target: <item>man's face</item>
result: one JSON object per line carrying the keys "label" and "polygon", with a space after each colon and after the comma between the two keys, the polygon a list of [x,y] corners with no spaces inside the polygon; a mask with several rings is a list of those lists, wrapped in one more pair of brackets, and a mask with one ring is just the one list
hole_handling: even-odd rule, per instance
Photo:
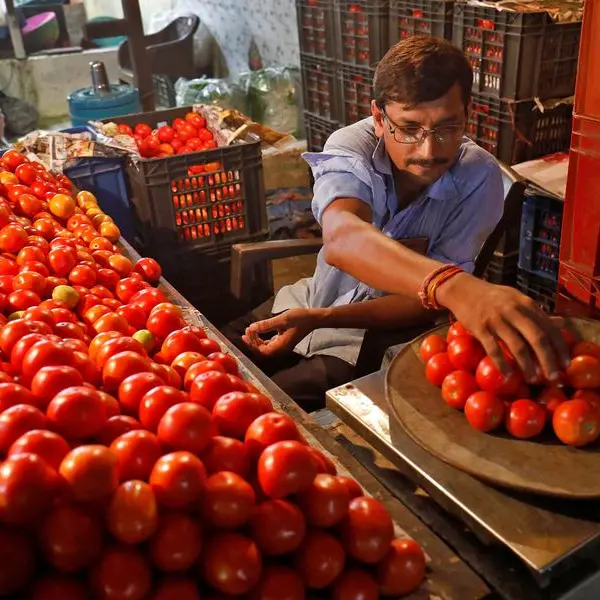
{"label": "man's face", "polygon": [[[376,135],[383,138],[388,155],[399,170],[410,173],[421,183],[428,185],[440,178],[452,165],[461,142],[466,116],[459,85],[455,84],[444,96],[436,100],[409,107],[396,102],[389,102],[382,111],[372,102],[372,114],[374,118]],[[423,129],[436,131],[427,135],[423,139]]]}

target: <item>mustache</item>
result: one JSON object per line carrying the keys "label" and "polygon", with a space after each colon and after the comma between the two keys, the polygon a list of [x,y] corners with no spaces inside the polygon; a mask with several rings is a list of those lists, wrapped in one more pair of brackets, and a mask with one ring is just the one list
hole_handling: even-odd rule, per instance
{"label": "mustache", "polygon": [[428,159],[430,160],[422,159],[407,159],[405,162],[405,166],[409,166],[414,165],[422,167],[432,167],[438,165],[443,165],[448,163],[449,159],[439,157],[441,158]]}

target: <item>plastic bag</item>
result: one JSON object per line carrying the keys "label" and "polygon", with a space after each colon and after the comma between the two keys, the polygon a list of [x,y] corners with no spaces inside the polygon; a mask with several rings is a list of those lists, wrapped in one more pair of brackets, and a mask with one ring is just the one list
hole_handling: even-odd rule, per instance
{"label": "plastic bag", "polygon": [[187,106],[197,104],[216,104],[222,108],[237,109],[246,113],[246,100],[244,91],[236,84],[223,79],[212,79],[203,77],[198,79],[189,80],[181,78],[175,83],[176,99],[177,106]]}
{"label": "plastic bag", "polygon": [[280,67],[271,67],[244,73],[240,76],[240,84],[246,92],[247,96],[248,114],[255,121],[281,132],[293,134],[298,138],[302,137],[301,133],[302,113],[299,73],[298,68]]}

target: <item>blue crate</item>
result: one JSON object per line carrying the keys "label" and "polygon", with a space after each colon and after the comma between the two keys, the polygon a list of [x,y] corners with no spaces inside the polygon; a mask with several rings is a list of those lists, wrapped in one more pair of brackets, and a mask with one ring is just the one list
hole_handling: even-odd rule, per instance
{"label": "blue crate", "polygon": [[550,197],[538,195],[527,195],[523,206],[521,224],[521,232],[518,267],[532,274],[555,282],[558,278],[559,256],[563,206],[563,202]]}
{"label": "blue crate", "polygon": [[133,208],[130,202],[125,174],[123,158],[95,158],[85,157],[78,160],[74,165],[64,169],[64,173],[74,184],[78,189],[90,191],[97,197],[100,208],[106,213],[111,216],[119,228],[123,236],[130,242],[134,242],[135,234],[134,215]]}

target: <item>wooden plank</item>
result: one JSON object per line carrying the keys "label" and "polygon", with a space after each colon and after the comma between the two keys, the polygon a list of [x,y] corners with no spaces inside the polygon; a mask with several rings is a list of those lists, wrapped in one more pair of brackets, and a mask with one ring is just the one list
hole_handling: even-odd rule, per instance
{"label": "wooden plank", "polygon": [[[225,350],[238,360],[243,376],[272,398],[276,409],[291,416],[298,425],[311,445],[327,453],[332,459],[340,472],[349,474],[359,483],[366,493],[381,500],[389,511],[396,525],[398,534],[405,533],[420,543],[429,557],[427,585],[422,586],[416,593],[406,597],[407,600],[491,600],[495,597],[486,583],[399,501],[345,448],[279,388],[247,358],[243,355],[172,286],[163,278],[160,286],[169,296],[172,301],[183,308],[186,321],[202,326],[210,337],[217,340]],[[127,242],[122,241],[125,253],[135,261],[139,256]]]}

